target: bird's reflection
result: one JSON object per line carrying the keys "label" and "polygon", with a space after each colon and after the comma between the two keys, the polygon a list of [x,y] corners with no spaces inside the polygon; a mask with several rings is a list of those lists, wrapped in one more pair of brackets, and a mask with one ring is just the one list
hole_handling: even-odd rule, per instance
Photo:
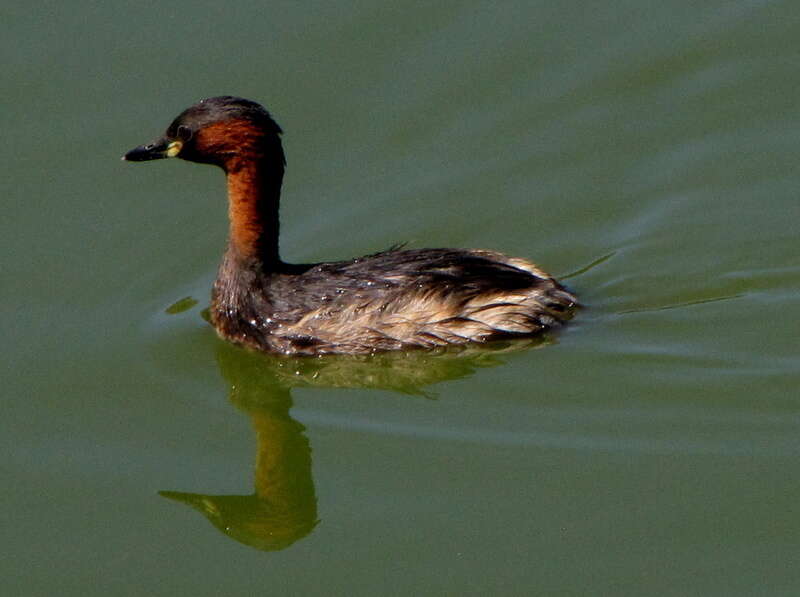
{"label": "bird's reflection", "polygon": [[292,405],[291,389],[297,387],[382,389],[413,395],[431,397],[425,388],[438,382],[467,377],[477,369],[500,365],[504,354],[546,344],[548,340],[539,338],[432,352],[416,351],[354,356],[299,357],[293,358],[254,353],[220,342],[217,349],[217,358],[222,374],[229,384],[231,402],[250,417],[256,434],[255,492],[249,495],[212,495],[161,490],[160,495],[189,505],[203,513],[214,526],[233,539],[257,549],[267,551],[284,549],[310,533],[318,523],[317,502],[311,470],[311,448],[303,426],[288,414]]}

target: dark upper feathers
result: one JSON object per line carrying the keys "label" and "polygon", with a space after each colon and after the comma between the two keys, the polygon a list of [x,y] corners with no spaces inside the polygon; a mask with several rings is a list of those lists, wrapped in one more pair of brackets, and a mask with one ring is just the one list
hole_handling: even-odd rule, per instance
{"label": "dark upper feathers", "polygon": [[556,326],[570,318],[577,300],[550,277],[518,266],[527,262],[509,263],[498,259],[498,254],[455,249],[420,249],[404,251],[388,251],[353,260],[291,267],[287,273],[275,272],[264,276],[243,274],[237,266],[223,264],[215,289],[218,304],[237,305],[234,317],[221,317],[229,326],[225,332],[239,342],[251,346],[292,353],[366,352],[419,346],[428,347],[529,334]]}

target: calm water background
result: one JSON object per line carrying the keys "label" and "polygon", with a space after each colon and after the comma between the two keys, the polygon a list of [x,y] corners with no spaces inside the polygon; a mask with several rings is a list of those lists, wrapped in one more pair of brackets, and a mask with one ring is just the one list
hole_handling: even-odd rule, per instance
{"label": "calm water background", "polygon": [[[594,595],[800,595],[800,399],[798,234],[800,181],[800,4],[788,1],[436,3],[218,3],[177,1],[165,3],[31,3],[1,8],[3,61],[2,294],[2,507],[0,573],[2,595]],[[200,98],[227,92],[264,102],[283,126],[289,165],[282,211],[284,257],[294,262],[346,258],[408,240],[412,246],[478,246],[528,257],[567,280],[588,306],[570,327],[539,349],[456,359],[313,363],[262,361],[221,345],[201,316],[226,235],[223,177],[213,169],[171,161],[137,166],[118,161],[124,151],[157,135],[181,109]],[[271,465],[289,475],[286,496],[269,496]],[[181,500],[202,507],[216,526]]]}

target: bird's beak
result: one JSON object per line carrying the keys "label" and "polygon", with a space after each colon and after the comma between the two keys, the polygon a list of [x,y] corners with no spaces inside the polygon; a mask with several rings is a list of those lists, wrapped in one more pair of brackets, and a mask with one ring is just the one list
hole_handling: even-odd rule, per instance
{"label": "bird's beak", "polygon": [[175,157],[180,153],[183,143],[181,140],[170,140],[165,138],[161,138],[155,142],[137,147],[127,152],[122,158],[124,161],[147,161],[171,157]]}

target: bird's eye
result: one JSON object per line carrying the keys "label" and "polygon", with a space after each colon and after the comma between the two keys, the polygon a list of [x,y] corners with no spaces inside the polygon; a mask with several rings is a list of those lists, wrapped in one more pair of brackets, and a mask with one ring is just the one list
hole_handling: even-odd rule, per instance
{"label": "bird's eye", "polygon": [[190,140],[192,136],[192,132],[190,128],[183,125],[179,125],[177,131],[177,137],[184,142]]}

